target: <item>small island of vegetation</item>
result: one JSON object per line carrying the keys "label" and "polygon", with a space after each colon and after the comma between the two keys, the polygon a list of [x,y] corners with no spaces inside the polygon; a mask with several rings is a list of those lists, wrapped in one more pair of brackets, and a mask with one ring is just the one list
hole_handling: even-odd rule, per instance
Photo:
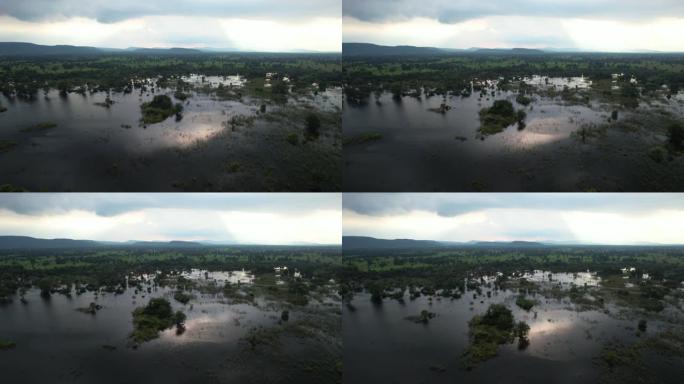
{"label": "small island of vegetation", "polygon": [[529,343],[527,336],[530,327],[525,322],[521,321],[516,324],[512,313],[505,305],[499,304],[491,304],[484,315],[477,315],[472,318],[469,323],[469,329],[470,344],[462,356],[462,361],[466,369],[472,369],[479,363],[491,358],[497,356],[498,346],[504,344],[511,343],[515,338],[519,338],[519,348],[524,349]]}
{"label": "small island of vegetation", "polygon": [[182,311],[173,312],[172,308],[168,300],[161,298],[151,299],[147,306],[137,308],[133,313],[133,318],[134,330],[130,337],[136,343],[141,343],[155,339],[159,336],[159,332],[174,326],[179,330],[183,330],[186,316]]}
{"label": "small island of vegetation", "polygon": [[169,117],[175,114],[178,120],[179,120],[184,107],[179,103],[173,104],[169,96],[163,95],[156,95],[151,102],[146,102],[141,105],[142,115],[142,122],[145,124],[153,124],[161,122],[165,120]]}
{"label": "small island of vegetation", "polygon": [[516,111],[510,101],[506,100],[496,100],[491,108],[484,108],[479,112],[481,125],[478,131],[484,136],[493,135],[501,132],[507,127],[516,123],[516,122],[523,127],[526,116],[525,111],[521,110]]}

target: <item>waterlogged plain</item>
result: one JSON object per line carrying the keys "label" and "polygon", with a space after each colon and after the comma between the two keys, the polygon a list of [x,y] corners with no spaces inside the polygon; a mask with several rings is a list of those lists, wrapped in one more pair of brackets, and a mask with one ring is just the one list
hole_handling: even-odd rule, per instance
{"label": "waterlogged plain", "polygon": [[[171,251],[157,253],[110,251],[95,255],[80,251],[75,254],[59,251],[47,257],[13,256],[3,262],[2,304],[0,308],[0,340],[12,347],[3,348],[0,363],[4,377],[13,382],[93,382],[114,383],[145,380],[156,382],[244,382],[248,383],[341,382],[340,297],[330,268],[336,263],[334,252],[307,249],[294,252],[267,252],[258,256],[248,251],[202,251],[190,255]],[[84,275],[87,265],[99,259],[110,266],[93,267],[94,273]],[[170,320],[157,329],[159,322],[149,318],[166,311]],[[252,269],[228,269],[240,263]],[[41,361],[41,369],[35,369],[35,361]],[[192,268],[204,264],[212,269]],[[143,261],[131,264],[132,257]]]}
{"label": "waterlogged plain", "polygon": [[335,78],[339,73],[339,60],[325,55],[266,58],[208,56],[193,57],[137,57],[73,58],[27,61],[16,59],[0,62],[0,79],[2,86],[0,124],[0,173],[4,190],[57,191],[219,191],[223,190],[334,191],[341,189],[341,88]]}
{"label": "waterlogged plain", "polygon": [[[358,383],[385,381],[400,383],[427,382],[533,382],[676,383],[684,364],[684,291],[680,250],[676,261],[665,262],[674,272],[663,274],[664,266],[648,268],[645,261],[617,250],[547,250],[547,255],[521,250],[470,250],[427,254],[421,251],[402,250],[393,255],[356,253],[350,260],[344,283],[343,326],[345,381]],[[673,254],[640,250],[650,258],[669,259]],[[498,311],[499,315],[488,322],[487,315]],[[535,265],[553,270],[530,269]],[[483,262],[473,261],[474,257],[483,257]],[[636,266],[617,267],[623,263]]]}
{"label": "waterlogged plain", "polygon": [[[550,56],[539,55],[531,57],[479,56],[421,58],[401,57],[392,59],[370,58],[345,60],[344,142],[346,188],[351,191],[373,190],[378,191],[441,191],[456,190],[479,191],[680,191],[683,187],[684,94],[680,92],[681,57],[650,57]],[[501,113],[491,113],[496,103],[500,103]]]}

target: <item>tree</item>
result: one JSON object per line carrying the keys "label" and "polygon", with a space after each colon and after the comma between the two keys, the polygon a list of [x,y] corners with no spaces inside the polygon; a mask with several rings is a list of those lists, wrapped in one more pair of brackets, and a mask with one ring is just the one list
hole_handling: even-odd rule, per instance
{"label": "tree", "polygon": [[641,319],[638,323],[638,327],[639,331],[644,332],[646,332],[647,328],[647,322],[645,319]]}
{"label": "tree", "polygon": [[528,336],[530,328],[528,324],[523,321],[519,321],[516,325],[514,331],[515,335],[518,339],[518,348],[522,350],[527,348],[529,345],[529,340]]}
{"label": "tree", "polygon": [[514,325],[514,320],[512,312],[504,305],[500,304],[491,304],[486,313],[482,317],[482,323],[488,325],[493,326],[501,330],[509,330],[513,329]]}
{"label": "tree", "polygon": [[668,140],[671,145],[675,148],[681,148],[684,143],[684,127],[679,123],[674,123],[668,127]]}
{"label": "tree", "polygon": [[317,138],[319,135],[319,131],[321,124],[319,117],[316,114],[312,113],[306,116],[306,128],[307,136]]}

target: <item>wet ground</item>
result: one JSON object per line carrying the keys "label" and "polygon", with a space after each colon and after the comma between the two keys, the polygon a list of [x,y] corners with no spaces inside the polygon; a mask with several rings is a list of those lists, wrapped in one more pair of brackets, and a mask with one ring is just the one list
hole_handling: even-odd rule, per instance
{"label": "wet ground", "polygon": [[[669,100],[664,97],[644,100],[637,109],[630,110],[595,100],[588,103],[568,102],[558,95],[546,92],[549,87],[559,92],[566,86],[579,90],[591,88],[591,81],[580,78],[535,78],[525,81],[536,88],[529,107],[516,102],[517,92],[498,91],[492,96],[495,86],[488,88],[487,95],[481,98],[478,91],[467,97],[449,96],[446,100],[441,96],[404,97],[396,102],[390,93],[371,95],[366,105],[358,106],[345,103],[343,110],[343,127],[345,139],[371,133],[379,134],[382,138],[344,146],[345,165],[344,169],[345,191],[637,191],[684,190],[684,155],[659,163],[652,160],[647,153],[655,146],[662,146],[666,139],[665,119],[684,119],[684,95],[680,94]],[[501,99],[510,100],[516,109],[525,109],[527,116],[523,130],[514,124],[501,133],[482,138],[478,131],[480,126],[479,111]],[[444,113],[430,111],[443,103],[452,108]],[[578,133],[583,127],[591,131],[583,141]],[[620,112],[617,121],[611,121],[612,110]]]}
{"label": "wet ground", "polygon": [[[185,101],[171,99],[184,105],[183,119],[177,122],[174,116],[158,124],[142,125],[140,105],[160,94],[172,96],[174,92],[168,89],[141,92],[136,87],[131,94],[115,93],[110,96],[114,103],[109,109],[94,103],[104,103],[107,96],[104,92],[61,95],[54,89],[30,102],[0,97],[0,104],[8,109],[0,115],[0,141],[12,144],[0,152],[0,183],[33,191],[142,191],[267,190],[336,191],[340,189],[341,167],[341,136],[339,119],[341,103],[341,89],[330,89],[325,92],[292,97],[284,104],[244,97],[240,100],[223,100],[202,92],[189,92],[193,96]],[[320,136],[315,140],[304,140],[305,118],[310,111],[321,115]],[[185,78],[191,84],[197,83],[216,88],[220,83],[240,87],[240,77],[208,77],[203,84],[199,76]],[[35,125],[50,122],[57,126],[36,130]],[[288,141],[288,135],[298,135],[298,143],[294,145]],[[259,113],[261,104],[267,104],[266,114]]]}
{"label": "wet ground", "polygon": [[[511,290],[498,291],[483,287],[482,294],[474,298],[475,291],[467,291],[460,299],[422,296],[412,301],[406,293],[403,303],[392,299],[385,299],[381,305],[374,305],[366,293],[355,296],[351,303],[353,309],[343,305],[343,326],[345,383],[451,383],[455,382],[478,383],[562,383],[595,382],[606,379],[606,369],[596,361],[605,343],[618,341],[629,344],[642,339],[636,335],[637,322],[644,314],[610,304],[599,309],[581,310],[568,298],[547,298],[540,294],[528,296],[538,302],[528,313],[514,304],[519,293]],[[530,324],[529,345],[525,350],[518,350],[517,343],[500,346],[496,357],[479,364],[471,371],[465,370],[459,361],[468,344],[468,322],[474,315],[483,314],[492,303],[505,304],[513,313],[516,321],[522,320]],[[575,285],[579,287],[596,285],[598,279],[592,274],[553,274],[553,281],[549,281],[547,272],[539,272],[524,277],[547,288],[560,285],[564,291]],[[684,319],[682,310],[668,306],[663,316],[648,320],[648,334],[653,335],[670,328]],[[655,382],[678,382],[684,359],[666,363],[663,357],[654,359],[662,369],[649,375]],[[419,314],[423,309],[437,314],[428,324],[417,324],[405,318]],[[494,282],[494,275],[486,279]]]}
{"label": "wet ground", "polygon": [[[271,344],[252,347],[244,339],[252,329],[280,329],[282,309],[290,310],[287,324],[339,322],[339,302],[333,299],[313,300],[306,306],[294,307],[285,303],[258,298],[252,303],[232,303],[220,293],[189,292],[195,297],[186,305],[173,300],[173,289],[156,287],[149,280],[140,292],[131,286],[123,294],[87,292],[77,296],[74,290],[71,298],[55,293],[48,300],[41,298],[39,290],[31,288],[24,296],[26,303],[22,303],[17,295],[12,303],[0,306],[0,339],[15,341],[15,349],[0,352],[0,371],[5,382],[20,383],[39,382],[68,383],[122,383],[145,382],[153,383],[230,382],[261,383],[319,383],[321,378],[333,383],[337,373],[330,369],[320,372],[321,366],[334,365],[339,358],[339,345],[313,336],[303,336],[288,332],[278,333]],[[185,333],[178,335],[175,328],[162,332],[157,339],[132,348],[128,337],[132,330],[132,311],[156,297],[166,297],[175,309],[184,311],[187,316]],[[253,277],[243,271],[209,273],[206,277],[203,271],[196,270],[183,276],[203,284],[216,283],[251,284]],[[77,311],[93,301],[103,308],[93,315]]]}

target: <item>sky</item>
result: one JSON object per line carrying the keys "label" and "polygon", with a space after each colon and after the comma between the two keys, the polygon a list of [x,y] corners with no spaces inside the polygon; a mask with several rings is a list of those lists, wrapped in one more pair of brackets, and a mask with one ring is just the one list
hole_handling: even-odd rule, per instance
{"label": "sky", "polygon": [[366,42],[387,45],[411,45],[450,48],[550,48],[586,51],[628,52],[637,51],[684,51],[684,1],[677,0],[444,0],[343,0],[343,42]]}
{"label": "sky", "polygon": [[115,48],[144,47],[228,48],[249,51],[314,51],[341,52],[341,0],[115,0],[0,0],[0,41],[25,42],[49,45],[65,44]]}
{"label": "sky", "polygon": [[472,194],[368,194],[345,193],[343,200],[343,232],[345,236],[368,236],[387,239],[406,238],[429,240],[464,242],[471,241],[534,241],[566,243],[620,245],[649,244],[684,244],[684,194],[663,194],[593,193],[571,194],[554,193],[548,194],[533,193],[491,194],[484,193]]}
{"label": "sky", "polygon": [[0,235],[16,235],[43,238],[65,238],[107,241],[165,241],[178,240],[270,245],[317,244],[341,244],[341,194],[278,193],[184,194],[169,193],[121,194],[38,193],[34,194],[0,194]]}

